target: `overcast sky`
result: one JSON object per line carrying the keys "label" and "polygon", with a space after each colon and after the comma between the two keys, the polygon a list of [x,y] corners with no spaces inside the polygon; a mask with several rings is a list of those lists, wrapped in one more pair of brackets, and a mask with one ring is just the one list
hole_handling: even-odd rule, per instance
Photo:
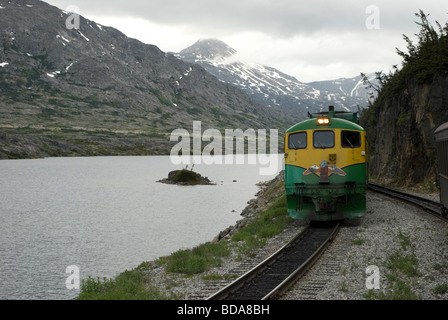
{"label": "overcast sky", "polygon": [[437,21],[444,25],[448,20],[448,0],[334,0],[330,1],[312,0],[153,0],[146,1],[138,0],[98,0],[46,0],[46,2],[65,10],[70,6],[76,6],[82,16],[104,25],[116,28],[124,33],[145,43],[157,45],[161,50],[177,52],[191,45],[201,38],[216,38],[225,42],[236,50],[247,61],[255,62],[274,67],[285,73],[295,76],[299,81],[307,82],[357,76],[362,72],[388,71],[396,64],[400,64],[401,59],[396,53],[396,48],[405,49],[406,45],[402,34],[412,37],[419,29],[415,22],[418,18],[413,15],[421,9],[430,16],[431,21]]}

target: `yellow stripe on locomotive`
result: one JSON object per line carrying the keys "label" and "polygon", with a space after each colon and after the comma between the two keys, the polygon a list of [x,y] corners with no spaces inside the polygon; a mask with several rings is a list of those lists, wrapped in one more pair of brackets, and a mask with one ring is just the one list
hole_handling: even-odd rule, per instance
{"label": "yellow stripe on locomotive", "polygon": [[366,185],[366,137],[364,129],[357,124],[357,114],[341,112],[337,113],[331,108],[330,112],[314,115],[310,115],[311,119],[302,122],[287,130],[285,137],[285,185],[288,207],[288,212],[294,219],[305,219],[325,221],[360,217],[365,213],[366,203],[365,197]]}

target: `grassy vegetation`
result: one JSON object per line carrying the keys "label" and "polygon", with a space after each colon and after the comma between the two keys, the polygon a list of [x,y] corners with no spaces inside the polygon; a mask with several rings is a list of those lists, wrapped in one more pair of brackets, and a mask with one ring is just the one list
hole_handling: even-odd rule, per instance
{"label": "grassy vegetation", "polygon": [[77,300],[166,300],[178,298],[176,296],[166,293],[150,283],[150,281],[138,267],[134,270],[123,272],[114,279],[100,278],[95,279],[90,277],[82,282],[81,292]]}
{"label": "grassy vegetation", "polygon": [[[124,272],[112,279],[89,278],[82,281],[81,292],[77,299],[82,300],[129,300],[148,299],[153,300],[178,299],[178,296],[168,293],[168,287],[164,290],[151,283],[147,270],[156,267],[164,267],[167,272],[187,276],[203,273],[213,267],[220,266],[223,258],[228,257],[235,249],[241,257],[249,255],[266,243],[267,239],[280,233],[287,225],[293,221],[287,214],[286,203],[286,197],[284,196],[256,217],[254,222],[243,228],[228,241],[222,241],[215,243],[209,242],[187,250],[180,250],[168,256],[151,263],[143,263],[133,270]],[[213,280],[216,275],[209,275]]]}
{"label": "grassy vegetation", "polygon": [[170,272],[181,273],[189,275],[201,273],[212,267],[220,266],[222,262],[222,257],[230,256],[230,249],[225,243],[206,243],[190,250],[180,250],[172,254],[167,260],[166,271]]}
{"label": "grassy vegetation", "polygon": [[155,88],[151,88],[150,91],[150,92],[155,95],[160,102],[161,103],[166,106],[172,106],[172,102],[168,99],[164,97],[160,91],[161,90],[159,90]]}
{"label": "grassy vegetation", "polygon": [[254,251],[265,245],[266,240],[278,234],[288,225],[293,221],[287,213],[286,196],[284,196],[265,211],[259,214],[254,222],[242,229],[231,238],[241,255],[253,255]]}

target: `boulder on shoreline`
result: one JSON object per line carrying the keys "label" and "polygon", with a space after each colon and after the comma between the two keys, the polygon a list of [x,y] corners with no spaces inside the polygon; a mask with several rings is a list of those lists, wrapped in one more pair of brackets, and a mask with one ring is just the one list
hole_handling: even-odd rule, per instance
{"label": "boulder on shoreline", "polygon": [[206,177],[201,176],[200,174],[191,170],[183,169],[179,170],[172,171],[168,174],[168,178],[157,181],[158,182],[169,184],[184,185],[215,185]]}

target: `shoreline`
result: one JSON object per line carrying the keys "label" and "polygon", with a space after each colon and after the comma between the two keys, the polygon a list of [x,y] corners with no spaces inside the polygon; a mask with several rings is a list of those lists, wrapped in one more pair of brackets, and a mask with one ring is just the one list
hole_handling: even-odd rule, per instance
{"label": "shoreline", "polygon": [[[95,287],[109,286],[107,284],[115,281],[122,276],[128,273],[137,273],[148,279],[144,281],[150,283],[148,290],[160,290],[160,293],[154,298],[150,298],[150,300],[192,299],[190,294],[184,295],[182,289],[178,290],[177,285],[186,280],[199,279],[209,276],[214,277],[222,277],[219,275],[212,275],[217,268],[213,267],[206,271],[190,275],[183,273],[171,272],[167,271],[167,260],[172,256],[176,255],[177,251],[167,256],[160,257],[150,261],[144,261],[138,266],[131,270],[126,270],[110,279],[102,278],[94,278],[82,279]],[[277,202],[284,192],[283,170],[275,178],[267,181],[261,181],[255,184],[260,188],[253,199],[248,200],[246,207],[240,213],[241,219],[218,233],[214,238],[194,248],[178,251],[191,251],[208,244],[217,245],[223,244],[227,245],[234,241],[230,238],[246,227],[250,226],[257,218],[259,214],[268,209]],[[230,257],[224,257],[222,264],[228,264],[229,260],[238,260],[231,263],[233,265],[238,265],[249,257],[238,257],[237,249],[232,245]],[[87,298],[82,297],[82,288],[76,299],[105,299],[102,297]],[[267,252],[263,247],[255,250],[266,256]],[[278,243],[272,253],[276,251],[279,244]],[[173,283],[176,283],[175,287],[171,288]],[[191,288],[187,291],[197,291]]]}
{"label": "shoreline", "polygon": [[246,226],[252,222],[256,216],[268,207],[279,194],[278,190],[270,190],[276,187],[275,184],[279,184],[280,181],[283,187],[284,171],[281,171],[274,179],[267,181],[261,181],[256,184],[260,189],[255,195],[255,197],[247,202],[247,206],[246,206],[239,215],[243,218],[235,222],[235,224],[223,230],[216,235],[211,241],[213,243],[223,240],[229,240],[231,237],[233,235]]}

